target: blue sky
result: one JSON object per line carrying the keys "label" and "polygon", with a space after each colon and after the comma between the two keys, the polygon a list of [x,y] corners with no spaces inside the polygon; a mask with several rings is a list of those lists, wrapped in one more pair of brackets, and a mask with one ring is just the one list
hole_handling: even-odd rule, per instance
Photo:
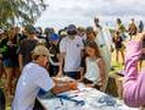
{"label": "blue sky", "polygon": [[49,3],[49,6],[45,12],[44,11],[42,15],[39,19],[36,25],[39,25],[45,27],[49,26],[58,27],[62,27],[71,23],[82,25],[92,25],[93,18],[96,16],[98,16],[101,20],[102,21],[107,21],[115,19],[117,16],[121,16],[124,20],[128,20],[133,17],[132,16],[138,19],[138,18],[140,19],[145,16],[145,0],[47,0],[46,3]]}

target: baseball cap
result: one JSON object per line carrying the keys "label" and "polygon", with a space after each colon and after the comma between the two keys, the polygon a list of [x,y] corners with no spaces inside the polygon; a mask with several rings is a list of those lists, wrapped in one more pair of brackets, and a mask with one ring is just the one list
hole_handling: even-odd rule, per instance
{"label": "baseball cap", "polygon": [[60,39],[59,35],[58,35],[54,33],[52,35],[51,33],[50,40],[51,41],[55,41]]}
{"label": "baseball cap", "polygon": [[70,24],[67,28],[67,32],[69,35],[73,35],[77,33],[77,29],[75,25],[74,24]]}
{"label": "baseball cap", "polygon": [[36,46],[32,52],[32,58],[34,58],[36,56],[42,55],[49,56],[49,50],[43,45],[40,45]]}

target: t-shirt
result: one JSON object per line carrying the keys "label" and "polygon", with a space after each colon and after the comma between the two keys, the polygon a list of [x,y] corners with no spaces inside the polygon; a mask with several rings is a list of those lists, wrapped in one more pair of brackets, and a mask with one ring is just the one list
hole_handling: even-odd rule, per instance
{"label": "t-shirt", "polygon": [[2,40],[0,44],[0,51],[3,56],[3,60],[8,59],[10,59],[12,61],[17,62],[18,57],[17,52],[17,50],[18,46],[16,40],[16,36],[15,39],[13,41],[9,41],[8,38]]}
{"label": "t-shirt", "polygon": [[71,40],[68,35],[67,37],[63,38],[61,42],[60,43],[60,53],[66,52],[64,53],[66,53],[65,58],[64,68],[64,72],[77,72],[80,67],[81,59],[81,52],[84,48],[84,45],[82,40],[79,36],[75,36],[75,39]]}
{"label": "t-shirt", "polygon": [[26,39],[24,40],[23,40],[20,46],[19,53],[23,55],[23,64],[25,65],[30,62],[32,61],[31,54],[31,53],[35,47],[37,45],[38,41],[34,39],[35,40]]}
{"label": "t-shirt", "polygon": [[12,107],[12,110],[33,110],[34,105],[36,97],[37,97],[38,93],[40,90],[41,89],[45,91],[48,91],[53,88],[54,84],[52,79],[50,78],[48,73],[46,69],[42,67],[37,64],[33,63],[30,63],[26,65],[23,70],[19,80],[18,81],[17,88],[16,86],[16,91]]}
{"label": "t-shirt", "polygon": [[19,33],[16,35],[18,44],[20,45],[20,44],[23,40],[27,38],[27,36],[25,34],[21,33],[22,34]]}

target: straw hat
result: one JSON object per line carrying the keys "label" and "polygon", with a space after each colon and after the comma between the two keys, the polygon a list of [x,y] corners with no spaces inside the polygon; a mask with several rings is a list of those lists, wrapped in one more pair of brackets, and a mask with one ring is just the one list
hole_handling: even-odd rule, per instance
{"label": "straw hat", "polygon": [[40,55],[44,55],[49,57],[49,51],[46,47],[42,45],[37,45],[39,46],[36,46],[34,50],[32,52],[32,58],[35,59],[35,57]]}

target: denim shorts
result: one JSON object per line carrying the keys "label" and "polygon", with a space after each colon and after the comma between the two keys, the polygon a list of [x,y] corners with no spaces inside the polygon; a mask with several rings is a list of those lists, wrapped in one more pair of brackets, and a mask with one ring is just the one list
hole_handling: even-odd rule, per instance
{"label": "denim shorts", "polygon": [[6,67],[18,67],[18,62],[17,61],[13,61],[10,59],[4,59],[3,62],[3,66]]}
{"label": "denim shorts", "polygon": [[71,78],[76,80],[80,79],[80,72],[64,72],[64,76],[65,75]]}

